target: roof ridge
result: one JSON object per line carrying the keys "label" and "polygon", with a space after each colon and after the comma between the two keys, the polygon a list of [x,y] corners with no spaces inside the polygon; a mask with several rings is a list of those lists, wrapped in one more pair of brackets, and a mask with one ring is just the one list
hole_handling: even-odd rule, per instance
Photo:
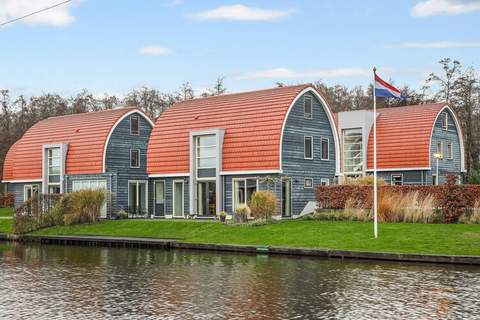
{"label": "roof ridge", "polygon": [[85,115],[90,114],[88,115],[94,114],[111,112],[123,110],[129,110],[138,109],[137,107],[133,106],[126,106],[128,107],[115,108],[102,110],[92,111],[83,112],[77,113],[60,115],[54,116],[50,116],[38,122],[41,122],[49,119],[66,117],[79,116]]}
{"label": "roof ridge", "polygon": [[274,87],[252,90],[237,92],[226,93],[214,96],[200,97],[182,101],[175,103],[176,104],[188,103],[188,102],[201,100],[212,99],[237,95],[250,94],[259,92],[274,91],[274,90],[291,89],[297,87],[305,87],[314,86],[310,83],[305,83],[303,84],[293,85],[277,87]]}

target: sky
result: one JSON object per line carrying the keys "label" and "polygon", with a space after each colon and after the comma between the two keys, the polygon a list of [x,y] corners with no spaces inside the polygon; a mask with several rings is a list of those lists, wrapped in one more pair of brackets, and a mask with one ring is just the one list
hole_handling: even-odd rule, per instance
{"label": "sky", "polygon": [[[254,1],[240,0],[75,0],[67,4],[0,28],[0,89],[9,89],[13,95],[23,94],[28,96],[49,92],[70,95],[86,89],[100,96],[106,93],[121,95],[134,88],[146,86],[165,91],[174,91],[185,81],[189,81],[197,92],[212,86],[216,78],[222,76],[229,91],[239,91],[272,87],[278,81],[289,84],[321,81],[352,87],[356,85],[368,85],[372,78],[372,67],[376,65],[382,78],[394,80],[395,84],[419,88],[431,71],[439,71],[438,61],[446,56],[456,59],[466,66],[480,67],[480,0],[408,0],[396,1],[374,0],[275,0]],[[55,4],[62,0],[0,0],[0,23]]]}

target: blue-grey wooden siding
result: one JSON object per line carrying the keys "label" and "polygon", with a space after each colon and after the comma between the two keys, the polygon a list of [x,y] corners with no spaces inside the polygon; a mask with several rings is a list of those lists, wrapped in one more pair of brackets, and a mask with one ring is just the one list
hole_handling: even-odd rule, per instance
{"label": "blue-grey wooden siding", "polygon": [[42,188],[42,183],[40,182],[30,182],[26,183],[7,183],[7,193],[13,193],[14,195],[14,206],[17,207],[24,203],[24,186],[27,185],[38,185],[39,187],[39,192],[41,192]]}
{"label": "blue-grey wooden siding", "polygon": [[[305,93],[312,97],[313,115],[312,119],[305,119],[304,114],[304,97],[299,98],[293,107],[286,121],[283,138],[282,147],[282,163],[283,175],[292,178],[292,214],[300,214],[309,201],[315,201],[315,186],[320,185],[321,178],[328,178],[331,184],[335,176],[335,146],[332,127],[328,119],[327,113],[319,100],[313,94]],[[313,160],[308,160],[304,159],[304,136],[313,136]],[[329,142],[329,160],[321,160],[321,138],[327,138]],[[314,188],[304,188],[304,178],[312,178]]]}
{"label": "blue-grey wooden siding", "polygon": [[[115,198],[113,210],[121,210],[128,211],[128,180],[141,180],[148,181],[148,176],[146,172],[146,162],[148,142],[152,129],[151,125],[143,116],[139,115],[139,135],[134,135],[130,134],[130,125],[131,115],[123,119],[117,126],[113,132],[107,145],[106,158],[106,172],[116,175]],[[140,168],[130,168],[130,149],[140,149]]]}
{"label": "blue-grey wooden siding", "polygon": [[[258,179],[258,190],[270,190],[276,195],[277,199],[277,214],[281,213],[281,204],[280,202],[282,194],[281,186],[280,175],[277,174],[273,175],[231,175],[223,176],[224,196],[224,211],[228,213],[233,213],[233,198],[232,193],[233,183],[232,183],[234,179]],[[266,179],[267,177],[272,179]]]}
{"label": "blue-grey wooden siding", "polygon": [[[436,160],[433,156],[436,151],[437,141],[443,141],[443,148],[444,158],[439,160],[439,184],[444,183],[446,175],[451,174],[461,175],[461,162],[460,141],[458,128],[456,126],[451,113],[447,110],[443,110],[448,114],[448,130],[444,130],[442,126],[443,115],[441,114],[436,121],[433,132],[430,150],[431,160],[431,170],[427,175],[427,183],[432,184],[432,174],[436,174]],[[453,152],[453,160],[448,159],[447,148],[447,143],[452,142]]]}
{"label": "blue-grey wooden siding", "polygon": [[390,171],[386,172],[380,171],[378,173],[378,177],[384,180],[387,184],[391,184],[391,179],[392,175],[403,175],[403,184],[406,185],[420,185],[425,184],[427,183],[426,172],[428,171],[422,170],[416,170],[412,171]]}
{"label": "blue-grey wooden siding", "polygon": [[151,178],[149,181],[149,211],[151,215],[153,215],[154,205],[154,187],[155,181],[164,181],[165,185],[165,190],[164,188],[165,196],[165,215],[173,215],[173,182],[182,180],[184,183],[184,213],[188,214],[190,205],[189,204],[189,176],[184,177],[177,177],[155,178]]}

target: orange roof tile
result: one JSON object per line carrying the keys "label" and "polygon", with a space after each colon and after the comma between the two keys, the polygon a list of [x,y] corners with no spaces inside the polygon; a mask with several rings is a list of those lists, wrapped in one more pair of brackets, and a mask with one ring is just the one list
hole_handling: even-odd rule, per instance
{"label": "orange roof tile", "polygon": [[223,171],[264,170],[280,170],[280,139],[284,120],[290,106],[299,93],[311,85],[298,85],[240,93],[228,94],[219,96],[189,100],[175,104],[162,114],[157,120],[149,142],[147,164],[147,173],[152,174],[189,173],[189,131],[216,128],[225,128],[225,134],[223,148]]}
{"label": "orange roof tile", "polygon": [[[405,168],[423,168],[430,167],[430,141],[433,127],[438,114],[447,104],[445,103],[434,103],[436,104],[414,105],[409,106],[377,109],[377,168],[382,169]],[[368,154],[368,169],[373,168],[373,126],[369,135]]]}
{"label": "orange roof tile", "polygon": [[10,149],[5,159],[3,173],[3,180],[25,180],[42,178],[42,144],[67,143],[68,147],[66,162],[66,174],[103,173],[103,159],[104,147],[111,129],[120,118],[136,108],[129,107],[103,111],[53,117],[40,121],[29,129]]}

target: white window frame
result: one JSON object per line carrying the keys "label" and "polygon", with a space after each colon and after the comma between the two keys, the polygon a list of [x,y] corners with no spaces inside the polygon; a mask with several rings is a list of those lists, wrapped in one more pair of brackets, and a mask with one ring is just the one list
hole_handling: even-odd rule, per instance
{"label": "white window frame", "polygon": [[394,183],[394,177],[400,177],[401,179],[401,184],[399,185],[404,185],[404,179],[403,174],[391,174],[390,184],[393,185],[397,185],[395,184]]}
{"label": "white window frame", "polygon": [[448,113],[446,112],[443,113],[442,125],[442,129],[444,130],[448,130],[449,123],[448,120]]}
{"label": "white window frame", "polygon": [[452,142],[448,142],[447,145],[447,156],[449,160],[453,160],[454,156],[453,155],[453,146]]}
{"label": "white window frame", "polygon": [[[443,141],[441,140],[439,141],[437,141],[436,146],[436,153],[439,153],[441,155],[440,159],[443,159],[444,157],[444,148]],[[438,146],[440,146],[440,150],[438,150]]]}
{"label": "white window frame", "polygon": [[[175,218],[184,218],[185,216],[185,181],[183,180],[173,180],[172,183],[172,216]],[[175,183],[181,183],[182,185],[182,213],[179,214],[175,212]]]}
{"label": "white window frame", "polygon": [[127,205],[129,209],[130,207],[130,185],[131,183],[135,183],[136,185],[137,197],[136,202],[137,208],[140,201],[139,200],[138,193],[139,195],[139,184],[141,183],[145,183],[146,185],[146,208],[145,208],[148,215],[149,205],[148,185],[148,180],[128,180],[127,184],[128,188],[128,190],[127,194],[128,200]]}
{"label": "white window frame", "polygon": [[[313,178],[304,178],[304,189],[313,189]],[[306,183],[307,181],[311,181],[311,185],[309,186],[308,187]]]}
{"label": "white window frame", "polygon": [[[139,115],[135,114],[132,114],[130,118],[130,135],[134,135],[139,136],[140,134],[140,119]],[[136,133],[132,131],[132,127],[133,121],[132,121],[134,118],[137,119],[137,131]]]}
{"label": "white window frame", "polygon": [[[217,139],[216,134],[206,134],[204,135],[197,135],[194,137],[195,147],[195,173],[197,180],[207,181],[210,180],[216,180],[216,178],[214,177],[208,177],[200,178],[198,175],[199,170],[204,169],[217,169],[216,165],[208,167],[200,167],[200,160],[203,159],[216,159],[215,163],[217,163],[218,146],[216,144],[212,145],[200,146],[199,142],[202,137],[206,137],[211,136],[215,138],[215,140]],[[214,147],[215,149],[215,156],[200,156],[200,152],[198,152],[202,149],[212,148]]]}
{"label": "white window frame", "polygon": [[[304,98],[303,104],[304,118],[307,119],[313,119],[313,97],[309,95],[305,95]],[[307,116],[306,109],[306,101],[309,100],[310,100],[310,114],[311,115]]]}
{"label": "white window frame", "polygon": [[[346,129],[342,129],[342,158],[344,173],[347,176],[361,176],[365,168],[364,153],[365,153],[364,146],[364,140],[363,133],[361,128],[350,128]],[[347,171],[346,172],[345,167],[347,167],[346,162],[346,160],[351,160],[355,158],[349,158],[345,157],[345,140],[346,136],[345,132],[352,131],[356,131],[354,130],[359,131],[361,132],[356,134],[361,136],[362,140],[359,144],[360,148],[360,155],[362,170],[360,171]]]}
{"label": "white window frame", "polygon": [[321,178],[321,185],[324,186],[329,186],[330,184],[330,179],[328,178]]}
{"label": "white window frame", "polygon": [[[320,149],[321,156],[321,160],[326,161],[330,160],[329,157],[329,150],[330,152],[329,143],[329,138],[327,137],[321,137],[320,141],[321,151]],[[327,143],[327,158],[323,158],[323,142],[326,141]]]}
{"label": "white window frame", "polygon": [[24,185],[24,194],[23,199],[24,197],[24,202],[28,200],[26,194],[27,196],[27,189],[31,189],[31,193],[33,197],[33,188],[36,187],[37,189],[37,193],[41,192],[40,191],[39,185],[37,184],[30,184],[28,185]]}
{"label": "white window frame", "polygon": [[[130,168],[140,168],[140,166],[141,156],[140,149],[130,149]],[[137,164],[139,165],[136,166],[132,166],[132,154],[135,150],[138,154],[138,160]]]}
{"label": "white window frame", "polygon": [[157,196],[157,183],[163,183],[163,203],[160,204],[163,204],[163,213],[165,216],[166,210],[166,197],[165,199],[166,191],[166,181],[164,180],[153,180],[153,214],[154,218],[156,214]]}
{"label": "white window frame", "polygon": [[[235,207],[235,200],[236,196],[235,183],[237,181],[243,181],[245,190],[246,193],[247,187],[247,180],[256,180],[256,190],[255,192],[259,191],[259,179],[255,177],[250,177],[252,178],[247,177],[245,178],[232,178],[231,186],[232,196],[232,204],[231,209],[232,207],[232,212],[235,212],[236,208]],[[240,205],[245,204],[247,204],[247,195],[245,192],[245,203],[240,204]]]}
{"label": "white window frame", "polygon": [[439,184],[437,175],[434,173],[432,175],[432,185],[437,185]]}
{"label": "white window frame", "polygon": [[[314,158],[314,143],[313,136],[304,136],[304,160],[313,160]],[[306,144],[307,138],[310,138],[311,144],[311,157],[306,157],[306,149],[307,151]]]}

